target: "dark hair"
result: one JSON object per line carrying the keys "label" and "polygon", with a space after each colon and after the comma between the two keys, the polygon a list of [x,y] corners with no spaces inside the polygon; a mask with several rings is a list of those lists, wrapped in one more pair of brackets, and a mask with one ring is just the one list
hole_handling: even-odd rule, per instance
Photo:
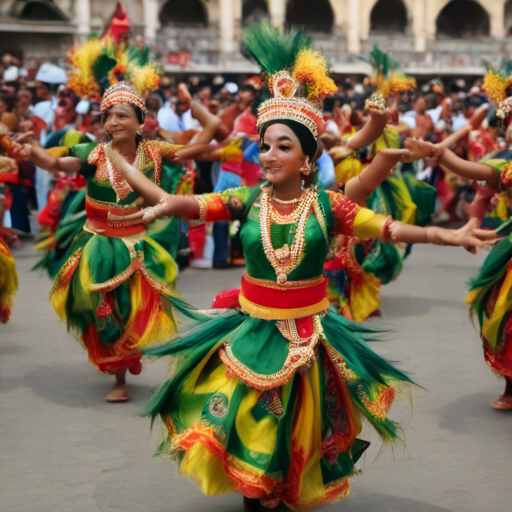
{"label": "dark hair", "polygon": [[256,96],[258,91],[256,89],[254,86],[248,83],[246,83],[241,86],[239,90],[241,92],[251,92]]}
{"label": "dark hair", "polygon": [[15,96],[5,93],[0,93],[0,101],[2,101],[6,104],[8,112],[12,112],[15,106],[17,99]]}
{"label": "dark hair", "polygon": [[[144,124],[145,120],[145,115],[141,108],[135,105],[129,103],[125,103],[128,105],[133,109],[136,115],[137,119],[140,124]],[[102,115],[101,113],[101,121],[104,126],[107,116],[112,107],[108,108]],[[142,135],[141,135],[137,133],[136,138],[136,142],[137,146],[143,139]]]}
{"label": "dark hair", "polygon": [[284,119],[270,121],[264,124],[259,130],[261,139],[262,140],[268,127],[274,124],[283,124],[289,127],[297,136],[300,142],[304,154],[310,158],[310,164],[313,164],[320,155],[321,151],[319,153],[319,144],[309,129],[302,124],[296,121]]}

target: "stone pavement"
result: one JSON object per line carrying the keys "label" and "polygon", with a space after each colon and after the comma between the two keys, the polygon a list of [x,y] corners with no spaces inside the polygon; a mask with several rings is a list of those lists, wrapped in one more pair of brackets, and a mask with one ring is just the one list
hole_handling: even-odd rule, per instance
{"label": "stone pavement", "polygon": [[[167,360],[146,365],[140,377],[128,377],[132,401],[122,404],[108,404],[103,401],[113,379],[93,371],[86,361],[85,352],[59,322],[46,299],[51,283],[42,271],[30,272],[37,259],[29,250],[16,251],[20,283],[10,324],[0,326],[0,512],[233,512],[242,510],[240,496],[203,497],[191,484],[181,479],[172,463],[152,458],[160,433],[158,426],[150,436],[149,421],[135,416],[151,389],[165,379]],[[392,417],[403,424],[406,445],[382,448],[374,433],[366,429],[361,437],[374,442],[360,463],[363,473],[352,480],[352,492],[347,500],[322,510],[352,512],[506,512],[512,510],[512,413],[493,411],[488,402],[502,392],[503,384],[485,365],[477,332],[472,327],[464,301],[466,280],[476,272],[485,255],[471,256],[460,249],[416,246],[397,281],[383,289],[383,318],[371,320],[373,325],[391,329],[386,341],[372,344],[381,355],[399,362],[423,388],[412,389],[413,412],[409,403],[409,394],[406,389],[392,409]],[[198,307],[209,307],[215,292],[236,287],[243,269],[203,271],[187,269],[180,277],[179,290]]]}

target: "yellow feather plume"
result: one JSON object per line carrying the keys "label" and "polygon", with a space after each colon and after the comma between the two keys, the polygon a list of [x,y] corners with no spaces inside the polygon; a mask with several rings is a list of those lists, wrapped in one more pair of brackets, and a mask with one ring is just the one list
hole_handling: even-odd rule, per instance
{"label": "yellow feather plume", "polygon": [[93,70],[93,65],[102,53],[103,48],[103,44],[100,40],[94,39],[74,48],[68,54],[68,58],[71,64],[74,69],[69,72],[67,86],[72,89],[80,96],[89,97],[99,92],[99,88]]}
{"label": "yellow feather plume", "polygon": [[144,98],[151,92],[157,89],[160,83],[160,77],[154,65],[147,64],[141,67],[136,67],[131,74],[131,84],[140,95]]}
{"label": "yellow feather plume", "polygon": [[497,104],[506,99],[507,94],[506,93],[507,88],[511,85],[510,79],[504,77],[500,74],[495,72],[490,68],[485,76],[483,86],[482,84],[482,89],[486,91],[489,97]]}
{"label": "yellow feather plume", "polygon": [[333,80],[328,76],[329,72],[326,60],[320,53],[311,49],[303,49],[298,53],[293,70],[293,77],[300,83],[306,85],[307,98],[311,101],[320,101],[328,96],[337,92],[337,87]]}

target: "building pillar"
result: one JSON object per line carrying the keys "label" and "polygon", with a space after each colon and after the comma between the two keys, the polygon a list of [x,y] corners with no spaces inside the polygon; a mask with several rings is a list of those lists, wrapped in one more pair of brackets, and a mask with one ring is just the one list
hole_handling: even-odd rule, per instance
{"label": "building pillar", "polygon": [[347,32],[347,48],[349,54],[356,54],[361,52],[360,23],[360,0],[348,0],[348,12],[347,19],[348,17]]}
{"label": "building pillar", "polygon": [[144,26],[144,35],[146,39],[152,40],[156,40],[156,36],[160,25],[159,18],[159,7],[158,0],[143,0]]}
{"label": "building pillar", "polygon": [[416,52],[422,53],[426,52],[427,48],[427,37],[425,23],[425,11],[426,13],[425,4],[425,0],[414,0],[412,16],[413,16],[413,27],[412,27],[414,39],[415,49]]}
{"label": "building pillar", "polygon": [[490,21],[490,35],[495,38],[504,38],[506,33],[505,28],[505,22],[504,18],[505,10],[505,6],[506,0],[495,0],[494,2],[480,1],[480,3],[489,15]]}
{"label": "building pillar", "polygon": [[427,41],[428,40],[432,40],[436,38],[436,21],[440,11],[437,0],[425,0],[424,20],[424,28]]}
{"label": "building pillar", "polygon": [[89,38],[91,31],[90,22],[91,24],[91,13],[90,0],[76,0],[74,12],[76,25],[77,25],[77,35],[80,41],[85,41]]}
{"label": "building pillar", "polygon": [[220,34],[220,50],[222,55],[231,55],[235,50],[235,34],[234,11],[234,4],[233,0],[220,0],[220,18],[219,22]]}
{"label": "building pillar", "polygon": [[286,14],[286,0],[268,0],[268,8],[271,21],[274,26],[283,26],[285,22]]}

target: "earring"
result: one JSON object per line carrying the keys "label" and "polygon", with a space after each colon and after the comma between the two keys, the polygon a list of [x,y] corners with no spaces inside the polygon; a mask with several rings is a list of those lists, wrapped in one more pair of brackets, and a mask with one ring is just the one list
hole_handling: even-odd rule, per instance
{"label": "earring", "polygon": [[143,130],[144,129],[140,128],[137,130],[137,135],[142,136]]}

